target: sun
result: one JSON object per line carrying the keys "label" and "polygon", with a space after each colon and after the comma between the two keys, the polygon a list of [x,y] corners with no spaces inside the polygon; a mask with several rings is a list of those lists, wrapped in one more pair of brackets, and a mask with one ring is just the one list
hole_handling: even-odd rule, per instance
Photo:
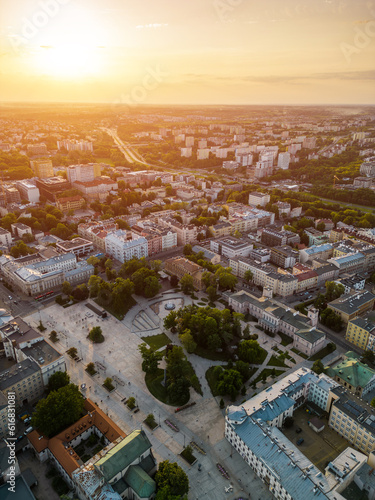
{"label": "sun", "polygon": [[67,44],[52,46],[41,47],[37,54],[35,63],[37,67],[38,72],[60,79],[77,79],[88,76],[92,76],[99,73],[101,65],[100,57],[94,46],[92,47],[80,44]]}

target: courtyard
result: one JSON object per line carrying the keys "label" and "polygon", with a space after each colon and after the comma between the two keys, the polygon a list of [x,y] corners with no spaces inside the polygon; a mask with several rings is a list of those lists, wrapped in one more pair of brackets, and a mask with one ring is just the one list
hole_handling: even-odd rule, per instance
{"label": "courtyard", "polygon": [[[337,457],[341,452],[351,445],[332,429],[328,427],[328,420],[324,416],[321,420],[324,422],[325,426],[322,432],[317,433],[308,425],[308,421],[315,415],[306,411],[305,407],[300,407],[293,413],[294,425],[290,428],[282,431],[291,442],[304,454],[323,472],[328,463]],[[297,445],[297,441],[301,438],[305,439],[301,445]],[[298,427],[302,429],[302,432],[296,433]]]}

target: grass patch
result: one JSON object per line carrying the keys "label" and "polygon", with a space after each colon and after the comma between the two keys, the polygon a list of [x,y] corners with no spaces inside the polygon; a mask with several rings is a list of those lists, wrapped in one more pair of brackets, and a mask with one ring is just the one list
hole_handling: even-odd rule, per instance
{"label": "grass patch", "polygon": [[295,348],[291,348],[291,352],[292,351],[296,354],[300,356],[305,359],[308,359],[308,356],[306,354],[302,353]]}
{"label": "grass patch", "polygon": [[278,332],[278,335],[282,338],[281,345],[285,347],[292,343],[293,343],[293,338],[292,338],[285,334],[280,332]]}
{"label": "grass patch", "polygon": [[286,365],[284,361],[273,355],[272,355],[269,362],[268,361],[268,366],[275,366],[282,367],[286,367]]}
{"label": "grass patch", "polygon": [[279,352],[279,349],[275,346],[274,345],[271,349],[277,352]]}
{"label": "grass patch", "polygon": [[137,303],[134,298],[131,295],[127,300],[126,304],[124,303],[121,311],[119,312],[115,312],[111,305],[104,305],[100,303],[96,298],[95,300],[96,304],[97,304],[106,311],[116,318],[121,321],[125,316],[130,309]]}
{"label": "grass patch", "polygon": [[332,348],[327,346],[322,349],[309,358],[310,361],[315,361],[319,359],[323,359],[326,356],[332,353],[336,349],[332,350]]}
{"label": "grass patch", "polygon": [[228,359],[228,354],[225,352],[213,352],[198,345],[194,353],[195,354],[203,358],[215,361],[227,361]]}
{"label": "grass patch", "polygon": [[201,298],[201,301],[205,303],[207,303],[209,300],[206,298]]}
{"label": "grass patch", "polygon": [[265,368],[252,383],[256,383],[255,384],[264,379],[262,378],[265,377],[265,379],[272,375],[273,375],[276,377],[281,374],[285,372],[281,370],[280,370]]}
{"label": "grass patch", "polygon": [[171,341],[168,336],[164,333],[160,334],[146,337],[141,337],[141,339],[154,349],[157,350],[166,345],[171,343]]}
{"label": "grass patch", "polygon": [[199,307],[200,306],[203,306],[203,308],[206,304],[203,302],[198,302]]}
{"label": "grass patch", "polygon": [[265,360],[267,356],[268,352],[265,349],[261,348],[261,352],[262,351],[259,358],[259,362],[255,364],[262,364]]}
{"label": "grass patch", "polygon": [[186,404],[189,400],[189,398],[185,398],[177,402],[171,403],[168,395],[167,390],[161,383],[164,379],[164,371],[160,368],[154,373],[146,373],[145,378],[145,382],[150,393],[157,399],[163,403],[168,405],[177,407]]}

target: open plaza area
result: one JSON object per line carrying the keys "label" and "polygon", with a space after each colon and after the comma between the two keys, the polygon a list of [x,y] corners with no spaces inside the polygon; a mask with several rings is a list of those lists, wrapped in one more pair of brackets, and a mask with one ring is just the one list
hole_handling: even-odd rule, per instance
{"label": "open plaza area", "polygon": [[[86,384],[82,392],[100,406],[127,433],[142,426],[148,433],[158,462],[166,459],[177,462],[188,474],[190,484],[189,499],[199,499],[215,500],[227,498],[233,500],[239,497],[269,499],[272,495],[224,437],[224,413],[211,393],[204,375],[208,367],[218,363],[192,355],[188,357],[202,385],[203,397],[190,388],[190,402],[196,402],[194,406],[178,413],[174,413],[174,407],[163,404],[152,396],[147,389],[141,367],[142,361],[138,346],[143,342],[142,338],[162,333],[162,319],[169,312],[164,308],[165,303],[175,302],[177,308],[191,302],[191,297],[180,296],[163,296],[147,301],[141,299],[121,321],[110,315],[103,319],[92,308],[103,311],[94,301],[89,300],[64,308],[56,304],[49,306],[25,318],[35,329],[41,321],[46,328],[43,334],[47,340],[52,329],[56,331],[59,339],[54,346],[64,354],[71,380],[80,386]],[[197,462],[191,467],[179,454],[193,440],[207,453],[194,452]],[[94,344],[86,337],[93,326],[101,326],[105,340],[102,344]],[[122,400],[134,396],[140,411],[135,414],[128,409]],[[149,413],[154,414],[158,426],[152,433],[143,422]],[[116,389],[110,393],[102,386],[106,377],[111,377]],[[90,376],[84,369],[90,361],[95,363],[97,374]],[[224,479],[216,468],[218,462],[229,472],[230,480]],[[65,352],[72,347],[76,348],[79,361],[75,361]],[[179,432],[175,432],[164,423],[167,418],[178,426]],[[167,333],[171,342],[179,344],[178,336]],[[227,487],[233,487],[226,492]]]}

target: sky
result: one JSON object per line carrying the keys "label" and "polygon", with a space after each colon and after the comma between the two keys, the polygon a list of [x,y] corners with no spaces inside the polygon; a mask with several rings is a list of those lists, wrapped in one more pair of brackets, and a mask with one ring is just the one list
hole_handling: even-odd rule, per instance
{"label": "sky", "polygon": [[1,0],[0,5],[0,101],[87,102],[123,103],[134,107],[145,104],[375,104],[375,1],[366,0],[136,0]]}

